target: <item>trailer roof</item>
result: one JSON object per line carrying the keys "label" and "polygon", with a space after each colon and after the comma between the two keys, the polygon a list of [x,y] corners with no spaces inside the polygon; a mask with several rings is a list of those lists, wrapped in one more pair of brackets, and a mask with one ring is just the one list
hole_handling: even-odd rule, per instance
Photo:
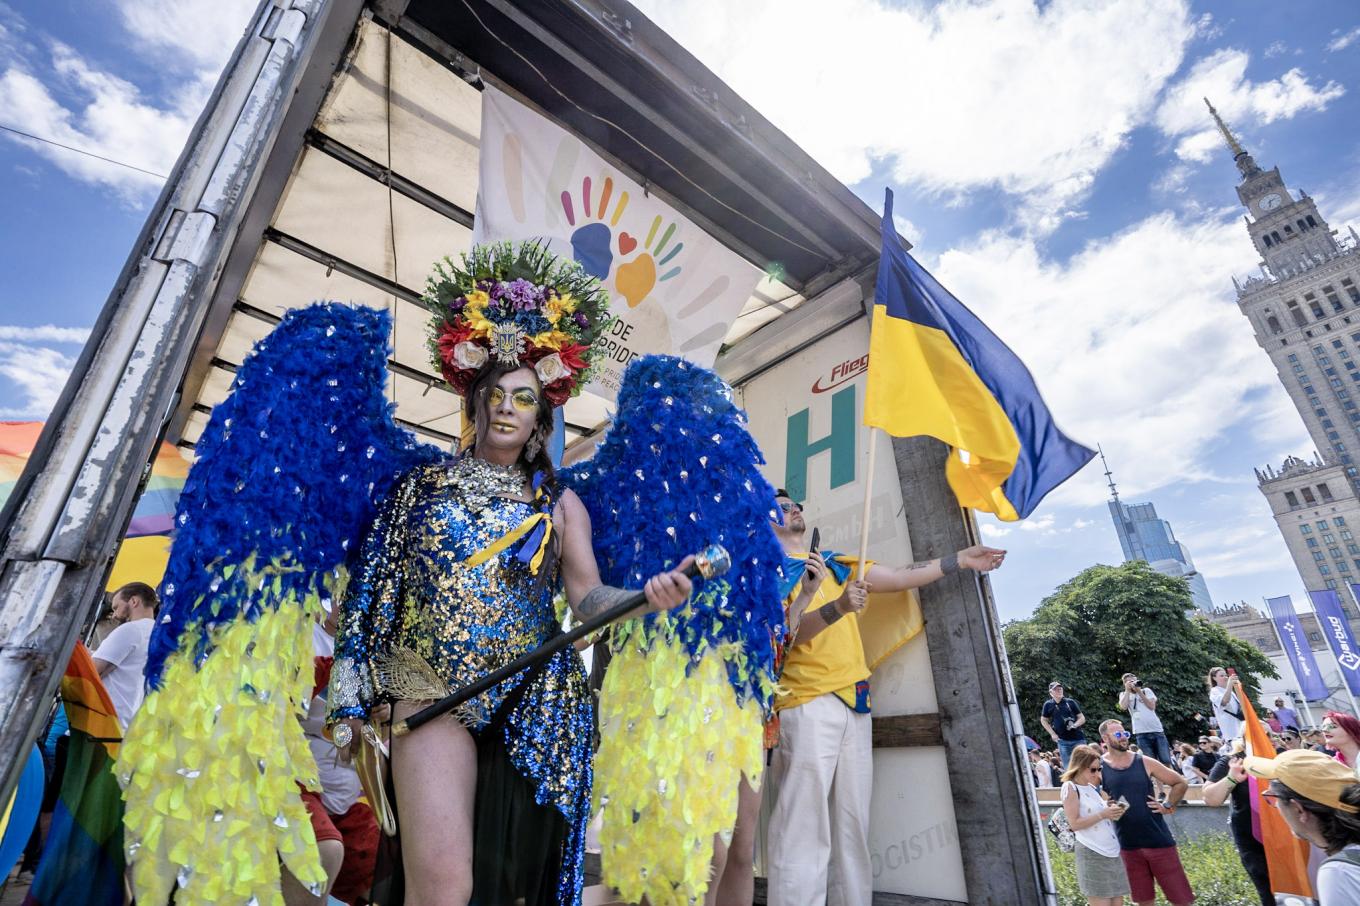
{"label": "trailer roof", "polygon": [[[766,273],[723,341],[729,349],[849,274],[862,271],[876,254],[876,216],[663,33],[630,8],[620,17],[587,3],[415,2],[409,5],[377,3],[377,18],[365,13],[298,154],[267,164],[289,172],[266,227],[254,235],[242,231],[234,258],[246,261],[234,283],[227,268],[188,371],[169,439],[191,449],[247,353],[287,311],[326,298],[389,309],[394,322],[389,388],[398,420],[428,441],[447,448],[459,434],[461,400],[440,382],[426,347],[427,312],[418,300],[434,262],[469,249],[477,189],[482,80],[493,82],[587,139],[602,153]],[[585,393],[566,404],[568,443],[597,431],[608,420],[608,402]],[[545,66],[559,76],[549,85],[541,75]]]}

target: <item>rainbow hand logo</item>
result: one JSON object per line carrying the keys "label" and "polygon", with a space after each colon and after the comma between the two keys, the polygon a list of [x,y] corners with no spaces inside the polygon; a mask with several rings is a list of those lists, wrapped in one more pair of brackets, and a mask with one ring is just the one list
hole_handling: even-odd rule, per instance
{"label": "rainbow hand logo", "polygon": [[677,226],[673,221],[662,231],[663,218],[657,214],[653,219],[640,253],[628,260],[638,249],[640,240],[626,231],[615,232],[629,202],[629,192],[620,192],[611,213],[609,204],[613,198],[614,184],[611,177],[604,178],[598,198],[593,198],[591,177],[583,177],[578,207],[569,189],[559,193],[562,209],[569,225],[575,228],[569,239],[573,256],[586,272],[602,280],[607,280],[617,257],[620,261],[615,278],[615,286],[630,308],[635,308],[645,300],[658,283],[672,279],[683,271],[679,264],[658,276],[658,272],[681,253],[685,244],[678,241],[671,245]]}
{"label": "rainbow hand logo", "polygon": [[[629,194],[625,191],[620,194],[608,224],[603,222],[613,191],[613,179],[606,177],[598,200],[597,210],[592,217],[591,180],[587,175],[582,181],[581,204],[582,225],[576,228],[570,238],[574,258],[587,273],[601,280],[607,279],[613,263],[613,255],[611,246],[612,228],[616,226],[629,201]],[[570,191],[563,190],[560,196],[563,210],[569,225],[576,226],[576,216]]]}
{"label": "rainbow hand logo", "polygon": [[[657,283],[669,280],[681,273],[682,267],[678,265],[667,271],[658,279],[658,269],[664,267],[684,249],[684,242],[678,242],[667,251],[668,246],[675,233],[676,225],[673,221],[668,225],[658,241],[657,236],[663,218],[659,215],[653,218],[644,245],[644,251],[634,259],[619,266],[615,282],[619,291],[626,299],[630,308],[635,307],[645,299]],[[625,256],[632,253],[637,247],[637,239],[622,231],[618,237],[619,252]]]}

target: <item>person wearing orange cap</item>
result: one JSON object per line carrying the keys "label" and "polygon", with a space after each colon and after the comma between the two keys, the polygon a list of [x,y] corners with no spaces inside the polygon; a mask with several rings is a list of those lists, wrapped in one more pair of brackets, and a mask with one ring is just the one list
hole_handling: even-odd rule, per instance
{"label": "person wearing orange cap", "polygon": [[1303,750],[1284,751],[1273,758],[1248,756],[1243,764],[1248,773],[1271,782],[1262,795],[1276,806],[1295,836],[1323,849],[1328,857],[1317,870],[1316,890],[1319,906],[1350,906],[1360,902],[1360,787],[1353,773],[1344,765],[1318,752]]}

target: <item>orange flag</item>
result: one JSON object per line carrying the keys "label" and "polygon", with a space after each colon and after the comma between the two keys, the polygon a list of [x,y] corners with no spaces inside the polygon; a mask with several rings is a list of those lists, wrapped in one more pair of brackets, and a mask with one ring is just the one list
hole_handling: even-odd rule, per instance
{"label": "orange flag", "polygon": [[[1267,859],[1271,889],[1275,894],[1293,894],[1312,898],[1314,894],[1308,873],[1309,843],[1295,837],[1277,809],[1261,800],[1261,780],[1249,775],[1248,780],[1254,832],[1263,845]],[[1244,716],[1244,739],[1247,755],[1269,758],[1274,758],[1275,749],[1249,698],[1239,687],[1238,694]]]}

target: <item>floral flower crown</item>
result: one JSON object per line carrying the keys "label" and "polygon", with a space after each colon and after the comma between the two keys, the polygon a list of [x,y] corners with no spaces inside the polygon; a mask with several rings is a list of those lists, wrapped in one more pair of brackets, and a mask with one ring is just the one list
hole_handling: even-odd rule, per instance
{"label": "floral flower crown", "polygon": [[608,296],[597,279],[585,273],[575,261],[563,261],[539,241],[500,242],[477,246],[463,256],[461,268],[448,257],[438,264],[429,279],[423,302],[434,313],[430,325],[430,348],[434,363],[450,386],[464,396],[484,367],[493,362],[508,367],[533,367],[547,400],[556,407],[578,393],[591,376],[598,354],[593,345],[609,323]]}

